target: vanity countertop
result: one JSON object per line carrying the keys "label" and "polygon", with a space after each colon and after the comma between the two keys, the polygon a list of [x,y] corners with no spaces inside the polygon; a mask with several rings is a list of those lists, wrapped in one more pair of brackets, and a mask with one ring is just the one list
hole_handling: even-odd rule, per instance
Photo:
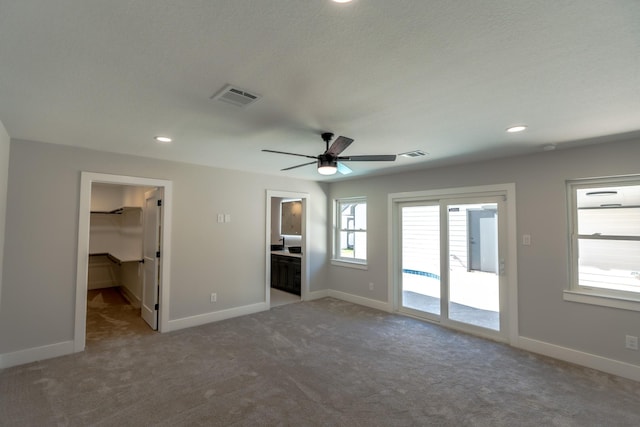
{"label": "vanity countertop", "polygon": [[302,254],[300,253],[291,253],[287,250],[280,250],[276,251],[271,251],[271,254],[275,255],[279,255],[292,257],[297,258],[302,258]]}

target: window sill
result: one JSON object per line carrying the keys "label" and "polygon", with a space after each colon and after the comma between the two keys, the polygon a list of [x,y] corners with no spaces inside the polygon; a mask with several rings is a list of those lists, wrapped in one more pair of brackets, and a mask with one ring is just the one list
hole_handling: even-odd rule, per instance
{"label": "window sill", "polygon": [[368,270],[368,266],[366,263],[355,261],[348,261],[340,259],[332,259],[331,262],[332,265],[350,268],[364,270]]}
{"label": "window sill", "polygon": [[634,311],[640,311],[640,299],[635,299],[609,295],[600,293],[580,291],[570,290],[565,290],[563,294],[563,299],[567,301],[602,306],[627,310]]}

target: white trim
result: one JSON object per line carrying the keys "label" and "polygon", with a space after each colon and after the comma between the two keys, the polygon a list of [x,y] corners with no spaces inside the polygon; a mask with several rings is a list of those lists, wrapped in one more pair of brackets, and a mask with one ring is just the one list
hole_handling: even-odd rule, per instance
{"label": "white trim", "polygon": [[600,356],[548,343],[525,337],[519,337],[515,347],[532,352],[597,370],[611,374],[623,377],[636,381],[640,381],[640,366],[631,364]]}
{"label": "white trim", "polygon": [[74,341],[65,341],[57,343],[38,347],[25,349],[10,353],[0,354],[0,369],[2,369],[38,361],[52,358],[74,353]]}
{"label": "white trim", "polygon": [[367,229],[352,230],[355,232],[364,232],[368,239],[368,224],[369,208],[366,196],[356,196],[354,197],[337,198],[333,200],[332,234],[331,264],[344,267],[366,270],[368,269],[369,245],[367,241],[366,254],[367,259],[341,257],[341,251],[339,247],[340,243],[340,232],[347,230],[342,227],[342,220],[338,210],[341,203],[358,203],[366,205],[366,209]]}
{"label": "white trim", "polygon": [[173,331],[202,325],[228,319],[256,313],[269,310],[269,304],[264,302],[227,309],[178,319],[170,320],[165,330],[166,331]]}
{"label": "white trim", "polygon": [[120,292],[125,299],[135,308],[137,309],[141,308],[141,299],[139,298],[125,286],[120,286],[118,287]]}
{"label": "white trim", "polygon": [[171,232],[172,220],[172,181],[157,179],[87,172],[83,171],[81,174],[80,193],[78,215],[78,238],[75,311],[74,346],[75,353],[85,349],[87,288],[89,245],[89,231],[91,203],[91,188],[93,183],[105,183],[109,184],[156,187],[163,189],[162,240],[162,253],[160,270],[159,323],[158,328],[159,332],[165,332],[168,326],[169,319],[170,289]]}
{"label": "white trim", "polygon": [[328,289],[328,297],[330,297],[356,304],[387,312],[392,312],[392,306],[387,302],[376,300],[371,299],[347,293],[339,291]]}
{"label": "white trim", "polygon": [[398,285],[397,269],[399,246],[395,232],[398,220],[397,215],[397,204],[402,203],[420,201],[430,201],[489,196],[506,196],[505,206],[507,213],[507,234],[506,239],[507,245],[505,259],[505,272],[507,283],[507,305],[505,309],[506,323],[506,339],[511,343],[517,342],[519,334],[518,314],[517,251],[518,244],[516,222],[516,190],[514,182],[501,184],[407,192],[389,193],[387,206],[388,212],[388,237],[387,241],[388,247],[388,300],[393,311],[398,309]]}
{"label": "white trim", "polygon": [[364,270],[368,270],[368,264],[364,262],[352,261],[348,261],[344,259],[331,259],[331,265],[349,268]]}
{"label": "white trim", "polygon": [[268,308],[270,306],[271,254],[270,248],[271,242],[271,204],[272,198],[294,199],[302,201],[303,211],[303,217],[301,235],[302,256],[301,257],[301,301],[309,300],[309,288],[310,274],[308,266],[308,262],[310,250],[310,240],[308,237],[311,230],[311,211],[310,207],[311,197],[309,193],[273,190],[266,190],[266,211],[265,216],[266,220],[265,229],[265,302]]}
{"label": "white trim", "polygon": [[325,298],[329,296],[329,290],[327,289],[323,289],[325,290],[315,291],[309,292],[307,295],[307,301],[315,300]]}
{"label": "white trim", "polygon": [[[640,175],[623,175],[594,178],[587,178],[567,180],[565,184],[567,196],[569,240],[569,284],[568,289],[564,290],[563,299],[568,301],[634,311],[640,311],[640,294],[632,292],[618,290],[613,287],[592,288],[580,285],[579,280],[580,275],[578,241],[582,239],[602,238],[606,240],[614,236],[600,235],[596,236],[578,234],[579,222],[578,217],[577,196],[578,190],[591,189],[596,189],[604,187],[615,187],[636,186],[640,185]],[[637,241],[637,236],[624,235],[626,240]]]}
{"label": "white trim", "polygon": [[590,292],[585,292],[573,290],[565,290],[563,293],[563,299],[566,301],[602,306],[627,310],[634,311],[640,311],[640,300],[632,299],[627,299],[610,295],[606,295]]}

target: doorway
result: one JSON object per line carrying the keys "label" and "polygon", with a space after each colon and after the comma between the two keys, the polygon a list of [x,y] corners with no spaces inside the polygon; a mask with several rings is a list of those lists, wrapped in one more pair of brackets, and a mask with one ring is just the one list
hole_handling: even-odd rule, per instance
{"label": "doorway", "polygon": [[[87,299],[90,254],[96,247],[90,247],[91,223],[92,211],[101,215],[123,215],[127,208],[127,197],[123,198],[122,208],[97,210],[92,208],[92,188],[95,184],[116,187],[155,189],[161,197],[153,199],[154,204],[161,200],[161,210],[144,210],[157,214],[157,223],[155,227],[158,231],[155,237],[158,245],[154,249],[156,269],[154,285],[153,289],[146,287],[144,282],[140,282],[138,291],[134,287],[125,292],[130,297],[138,292],[141,306],[152,299],[144,294],[150,290],[155,300],[151,305],[154,313],[148,319],[151,328],[161,332],[167,328],[168,321],[170,257],[171,249],[170,239],[172,182],[164,180],[83,172],[81,178],[79,212],[78,249],[74,346],[74,351],[83,351],[86,343]],[[118,247],[114,245],[116,254],[105,253],[121,265],[126,265],[137,271],[142,267],[142,250],[134,251],[122,250],[118,252]],[[141,206],[130,209],[139,219],[140,225],[144,222],[142,217],[143,207],[148,201],[146,197]],[[136,234],[132,229],[128,229],[122,234],[131,237]],[[140,243],[142,248],[142,234],[149,234],[140,230]]]}
{"label": "doorway", "polygon": [[[91,209],[90,216],[86,339],[87,343],[95,343],[124,336],[148,334],[157,329],[157,309],[149,317],[144,292],[149,288],[142,285],[154,276],[146,271],[149,264],[157,263],[156,259],[146,262],[143,256],[147,237],[159,233],[153,233],[154,225],[147,217],[158,216],[161,206],[145,204],[147,192],[154,189],[150,187],[97,183],[93,183],[91,189]],[[159,247],[156,242],[151,249],[155,255]]]}
{"label": "doorway", "polygon": [[393,259],[393,300],[396,312],[440,323],[446,326],[503,341],[512,340],[517,329],[515,274],[515,227],[508,221],[510,212],[515,210],[514,205],[507,203],[511,184],[498,191],[490,191],[485,187],[418,193],[407,193],[390,196],[392,209],[392,240],[397,251]]}
{"label": "doorway", "polygon": [[272,307],[301,301],[306,299],[308,294],[308,264],[309,240],[307,236],[310,231],[309,194],[285,191],[267,190],[266,205],[266,229],[265,250],[266,254],[265,263],[266,267],[265,288],[265,300],[268,306]]}

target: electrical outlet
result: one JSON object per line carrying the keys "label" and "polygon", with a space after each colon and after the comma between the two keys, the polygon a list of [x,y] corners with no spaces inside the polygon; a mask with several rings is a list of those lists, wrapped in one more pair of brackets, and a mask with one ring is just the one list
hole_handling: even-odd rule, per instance
{"label": "electrical outlet", "polygon": [[375,283],[371,282],[369,284],[369,290],[372,291],[374,290],[374,284]]}
{"label": "electrical outlet", "polygon": [[638,337],[636,336],[626,335],[625,340],[625,346],[627,349],[634,350],[638,350]]}
{"label": "electrical outlet", "polygon": [[215,293],[211,293],[210,298],[210,302],[213,303],[217,302],[217,294]]}

